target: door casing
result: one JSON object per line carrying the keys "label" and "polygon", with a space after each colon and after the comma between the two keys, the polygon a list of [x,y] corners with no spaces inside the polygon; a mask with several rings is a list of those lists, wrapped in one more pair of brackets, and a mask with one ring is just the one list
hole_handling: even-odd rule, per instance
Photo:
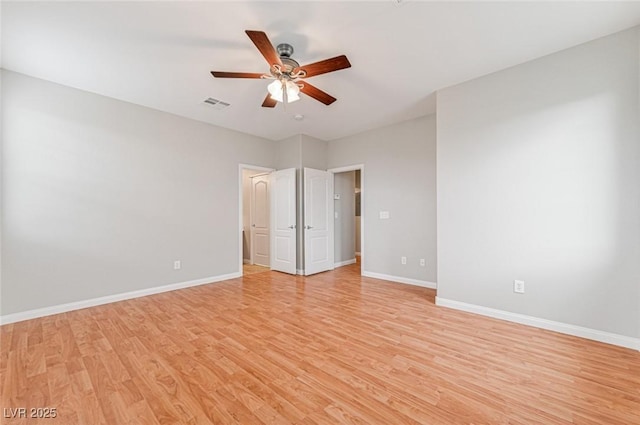
{"label": "door casing", "polygon": [[270,192],[269,173],[264,173],[249,177],[251,181],[250,228],[250,263],[270,267]]}
{"label": "door casing", "polygon": [[308,275],[334,269],[334,175],[329,172],[305,167],[303,176],[304,186],[304,275]]}
{"label": "door casing", "polygon": [[297,219],[296,184],[296,168],[273,171],[270,176],[271,200],[270,216],[271,220],[270,233],[270,241],[271,269],[295,275],[297,271],[297,231],[298,226]]}
{"label": "door casing", "polygon": [[[363,262],[366,261],[366,257],[365,252],[366,248],[365,241],[365,197],[366,197],[364,173],[365,173],[365,164],[355,164],[346,166],[328,169],[327,171],[333,175],[334,174],[345,172],[360,170],[360,190],[361,214],[360,243],[361,252],[360,253]],[[364,264],[361,264],[361,273],[365,269]]]}
{"label": "door casing", "polygon": [[238,170],[238,272],[241,276],[243,273],[243,241],[242,239],[243,229],[243,170],[253,170],[265,172],[273,172],[273,168],[255,165],[240,163]]}

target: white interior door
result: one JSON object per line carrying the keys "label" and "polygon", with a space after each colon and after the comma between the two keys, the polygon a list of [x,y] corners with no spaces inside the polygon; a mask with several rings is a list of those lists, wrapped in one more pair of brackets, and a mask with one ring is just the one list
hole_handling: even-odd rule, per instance
{"label": "white interior door", "polygon": [[333,176],[329,172],[304,167],[304,241],[305,275],[314,274],[334,268],[333,199]]}
{"label": "white interior door", "polygon": [[251,208],[250,212],[251,222],[251,259],[253,264],[270,267],[270,231],[269,208],[270,210],[269,193],[269,174],[257,175],[251,178]]}
{"label": "white interior door", "polygon": [[270,178],[271,198],[271,209],[270,213],[271,217],[271,251],[271,269],[292,274],[296,274],[296,252],[297,248],[296,239],[296,170],[294,168],[271,172]]}

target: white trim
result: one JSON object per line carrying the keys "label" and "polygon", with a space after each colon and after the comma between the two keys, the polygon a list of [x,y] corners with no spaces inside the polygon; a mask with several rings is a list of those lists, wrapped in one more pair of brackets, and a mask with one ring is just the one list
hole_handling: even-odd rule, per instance
{"label": "white trim", "polygon": [[[360,172],[361,214],[360,219],[360,242],[361,252],[356,253],[356,255],[362,255],[365,251],[365,207],[364,209],[366,195],[365,186],[365,164],[355,164],[351,165],[328,169],[327,171],[333,174],[335,180],[335,174],[339,173],[359,170]],[[360,275],[365,276],[365,272],[362,270]],[[404,284],[408,282],[400,282]],[[374,275],[369,277],[375,277]]]}
{"label": "white trim", "polygon": [[252,263],[250,259],[243,259],[243,264],[246,264],[251,265]]}
{"label": "white trim", "polygon": [[[256,250],[253,231],[254,227],[254,222],[255,198],[255,187],[253,179],[257,177],[263,177],[267,176],[266,182],[267,186],[267,194],[269,206],[267,207],[269,210],[269,216],[271,213],[270,208],[270,197],[271,193],[270,172],[267,172],[249,176],[251,181],[250,185],[249,210],[249,234],[248,238],[249,242],[249,252],[250,256],[249,258],[250,264],[256,264],[255,253]],[[242,195],[244,198],[244,178],[243,181]],[[269,238],[271,232],[269,223]],[[269,251],[269,264],[270,264],[270,255]],[[271,250],[270,243],[269,245],[269,250]],[[243,216],[244,221],[244,213]]]}
{"label": "white trim", "polygon": [[115,302],[142,297],[155,294],[177,290],[231,279],[242,277],[242,273],[237,272],[215,276],[194,280],[144,289],[100,297],[47,307],[0,316],[0,325],[8,324],[61,313],[92,307]]}
{"label": "white trim", "polygon": [[340,267],[356,263],[356,259],[355,258],[348,260],[334,263],[334,268]]}
{"label": "white trim", "polygon": [[640,350],[640,339],[612,333],[549,320],[521,314],[491,308],[457,301],[436,296],[435,301],[436,305],[508,321],[579,337],[623,347]]}
{"label": "white trim", "polygon": [[361,256],[361,253],[359,252],[355,252],[356,257],[357,256]]}
{"label": "white trim", "polygon": [[395,282],[400,283],[423,287],[433,289],[437,289],[437,284],[433,282],[426,281],[415,279],[396,276],[377,273],[366,271],[362,271],[362,276]]}
{"label": "white trim", "polygon": [[[274,171],[273,168],[248,164],[240,163],[238,168],[239,172],[239,188],[238,195],[239,193],[238,206],[238,226],[239,230],[238,243],[238,272],[241,276],[243,272],[244,257],[243,256],[243,215],[243,170],[245,169],[259,171],[263,171],[267,173]],[[249,229],[249,240],[252,244],[250,233]],[[252,248],[250,245],[250,255],[252,255]]]}
{"label": "white trim", "polygon": [[303,275],[304,277],[304,270],[302,269],[297,269],[296,271],[297,275]]}
{"label": "white trim", "polygon": [[[334,217],[334,175],[327,170],[317,169],[309,167],[303,167],[303,189],[301,198],[304,200],[303,215],[303,252],[304,274],[306,276],[334,269],[335,226]],[[313,226],[307,226],[307,222],[316,226],[313,220],[314,213],[311,208],[307,208],[307,201],[310,200],[313,193],[308,186],[314,178],[321,176],[325,179],[328,187],[326,202],[326,212],[325,216],[328,224],[326,231],[328,241],[326,261],[312,261],[313,251],[311,248],[314,237],[308,237],[306,235],[317,232],[320,233],[326,232],[319,227],[315,230],[310,230]],[[309,205],[314,205],[311,201]],[[322,237],[317,235],[315,237]]]}
{"label": "white trim", "polygon": [[335,173],[339,173],[352,171],[361,170],[364,168],[364,164],[356,164],[352,165],[333,168],[326,170],[328,171],[335,174]]}

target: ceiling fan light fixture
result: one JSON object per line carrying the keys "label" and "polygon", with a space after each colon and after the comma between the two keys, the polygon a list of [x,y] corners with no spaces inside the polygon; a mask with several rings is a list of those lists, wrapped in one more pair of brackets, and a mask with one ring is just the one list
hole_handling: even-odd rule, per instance
{"label": "ceiling fan light fixture", "polygon": [[[267,87],[272,99],[273,99],[279,102],[288,103],[294,102],[300,99],[299,95],[300,89],[297,84],[289,80],[276,80],[271,83]],[[286,102],[284,101],[286,96]]]}
{"label": "ceiling fan light fixture", "polygon": [[284,104],[285,110],[287,103],[295,102],[300,99],[299,95],[301,91],[306,95],[326,105],[330,105],[338,99],[306,82],[307,78],[349,68],[351,64],[345,55],[338,56],[301,66],[295,59],[291,58],[293,47],[286,43],[281,43],[275,48],[264,31],[246,30],[245,32],[269,65],[269,73],[226,72],[218,71],[210,71],[214,78],[222,78],[272,79],[276,80],[269,85],[268,92],[262,103],[263,108],[274,108],[279,101]]}
{"label": "ceiling fan light fixture", "polygon": [[[270,93],[271,97],[277,100],[282,101],[282,84],[280,80],[274,80],[274,81],[270,83],[267,87],[269,93]],[[280,100],[278,98],[278,93],[280,96]]]}
{"label": "ceiling fan light fixture", "polygon": [[287,97],[289,103],[292,102],[296,101],[300,99],[299,95],[300,91],[300,87],[298,85],[291,81],[287,81],[286,85]]}

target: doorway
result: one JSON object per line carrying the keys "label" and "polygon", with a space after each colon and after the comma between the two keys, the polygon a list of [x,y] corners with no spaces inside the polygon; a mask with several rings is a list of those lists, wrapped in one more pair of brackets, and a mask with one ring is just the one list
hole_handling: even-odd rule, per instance
{"label": "doorway", "polygon": [[331,169],[329,170],[334,176],[334,245],[335,260],[334,268],[356,264],[360,267],[364,252],[363,203],[364,196],[363,183],[364,164],[356,165]]}
{"label": "doorway", "polygon": [[264,167],[240,164],[239,222],[240,226],[239,255],[239,269],[243,275],[264,272],[269,270],[270,262],[270,198],[269,175],[272,169]]}

